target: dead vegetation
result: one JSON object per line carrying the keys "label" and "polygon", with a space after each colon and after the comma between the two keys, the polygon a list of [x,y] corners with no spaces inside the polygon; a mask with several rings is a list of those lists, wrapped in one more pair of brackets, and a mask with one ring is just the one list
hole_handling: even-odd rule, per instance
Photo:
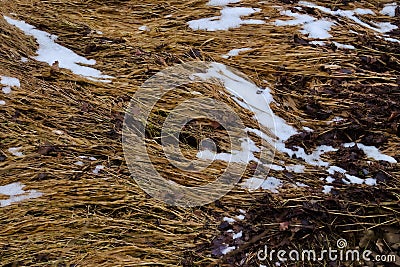
{"label": "dead vegetation", "polygon": [[[43,197],[1,208],[0,263],[5,266],[257,266],[256,252],[266,244],[274,248],[325,247],[345,237],[351,247],[369,248],[377,253],[387,254],[398,251],[400,199],[399,165],[377,162],[370,166],[362,165],[363,154],[350,149],[341,152],[341,157],[328,159],[357,175],[365,169],[380,182],[377,187],[344,185],[337,176],[332,196],[321,193],[323,170],[308,168],[304,174],[271,171],[271,175],[285,181],[306,183],[308,188],[283,187],[278,195],[265,192],[248,193],[238,187],[219,201],[200,208],[180,208],[167,206],[146,195],[131,178],[125,163],[121,142],[121,131],[124,113],[131,97],[144,81],[167,66],[193,60],[218,61],[241,70],[258,85],[272,87],[276,104],[272,107],[276,113],[299,129],[305,126],[315,129],[312,134],[303,133],[292,138],[288,145],[299,145],[307,150],[319,145],[363,140],[400,160],[399,45],[380,39],[368,30],[360,29],[361,35],[352,35],[343,30],[339,40],[356,46],[356,50],[339,50],[333,46],[319,47],[310,45],[306,36],[299,36],[297,27],[277,27],[271,24],[245,25],[240,28],[219,32],[192,31],[186,25],[187,21],[217,14],[218,8],[205,6],[206,1],[148,1],[48,1],[1,1],[0,8],[2,15],[11,15],[58,36],[59,43],[88,58],[97,59],[96,67],[106,74],[118,77],[112,84],[97,83],[33,60],[23,64],[19,58],[36,56],[37,43],[0,18],[0,75],[19,77],[22,87],[3,97],[8,103],[0,108],[0,163],[1,185],[19,181],[44,193]],[[272,5],[282,5],[291,9],[291,1],[277,1],[266,4],[247,0],[242,5],[263,8],[252,17],[260,19],[267,15],[271,20],[282,17]],[[226,229],[243,230],[243,237],[238,250],[224,257],[214,251],[223,241],[233,242]],[[343,9],[362,6],[378,11],[384,4],[370,1],[328,1],[320,4]],[[251,116],[224,94],[215,94],[215,88],[196,88],[232,104],[247,124],[253,124]],[[198,136],[204,134],[195,124],[185,130],[185,149],[192,154]],[[236,216],[238,209],[247,210],[246,219],[233,225],[221,224],[223,216]],[[219,56],[236,47],[253,47],[252,51],[234,58],[223,59]],[[207,121],[207,131],[221,142],[221,147],[227,146],[222,129]],[[155,161],[171,179],[178,181],[174,168],[167,165],[164,158],[155,156]],[[17,158],[7,153],[8,147],[23,147],[25,157]],[[95,156],[96,161],[84,160],[83,167],[75,164],[79,156]],[[225,166],[218,162],[207,175],[217,175]],[[154,155],[161,155],[162,148],[155,142],[149,151]],[[275,161],[284,159],[291,164],[301,162],[278,154]],[[92,172],[97,163],[106,168],[97,175]],[[344,117],[344,122],[326,124],[336,116]],[[162,126],[155,118],[153,126],[156,134]],[[355,28],[348,21],[342,20],[344,27]],[[150,31],[138,31],[141,25],[147,25]],[[330,263],[308,263],[303,264],[317,266]],[[250,165],[244,176],[250,176],[252,169]],[[392,22],[399,23],[399,17],[395,17]]]}

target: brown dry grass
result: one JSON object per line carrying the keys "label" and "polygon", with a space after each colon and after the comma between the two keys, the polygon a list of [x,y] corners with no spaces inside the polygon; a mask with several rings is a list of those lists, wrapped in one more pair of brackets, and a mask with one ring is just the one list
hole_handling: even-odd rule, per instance
{"label": "brown dry grass", "polygon": [[[186,21],[218,14],[218,8],[207,7],[204,1],[108,1],[30,1],[21,0],[0,2],[1,14],[16,13],[16,17],[59,36],[59,43],[88,58],[97,59],[96,67],[108,75],[119,77],[111,84],[94,83],[76,76],[65,70],[50,75],[50,66],[31,60],[25,64],[20,62],[20,56],[33,57],[37,48],[34,40],[8,24],[0,16],[0,74],[17,77],[21,80],[21,88],[13,90],[12,96],[5,96],[7,104],[1,108],[0,149],[9,158],[0,164],[1,184],[19,181],[27,185],[27,189],[36,189],[44,193],[43,197],[1,208],[0,263],[6,266],[63,266],[71,264],[82,266],[172,266],[181,265],[192,266],[217,265],[219,260],[211,257],[209,247],[199,246],[208,243],[218,234],[217,227],[223,215],[234,213],[239,208],[248,210],[261,205],[259,200],[265,193],[259,192],[251,194],[237,188],[221,200],[222,205],[212,204],[202,208],[179,208],[166,206],[147,196],[133,181],[125,164],[120,138],[123,113],[130,97],[147,78],[168,65],[193,60],[186,55],[191,48],[199,49],[204,60],[215,60],[239,69],[249,76],[257,85],[275,87],[281,77],[287,77],[286,85],[296,87],[299,77],[310,77],[298,90],[274,90],[278,104],[273,109],[289,122],[298,126],[312,126],[318,131],[328,130],[325,122],[311,119],[298,120],[308,116],[299,107],[310,91],[334,84],[334,79],[346,78],[346,88],[367,83],[372,86],[395,85],[399,74],[398,69],[381,73],[369,72],[346,74],[336,72],[340,68],[354,69],[358,68],[355,58],[360,55],[379,56],[387,53],[399,62],[398,47],[378,39],[370,32],[365,32],[367,41],[344,32],[339,40],[358,45],[357,50],[347,52],[316,47],[295,45],[292,40],[297,27],[279,28],[272,25],[247,25],[240,28],[222,32],[191,31],[186,25]],[[355,219],[353,211],[343,212],[341,224],[348,222],[352,231],[362,231],[385,224],[399,225],[398,186],[399,168],[392,173],[394,179],[384,187],[388,195],[397,197],[397,201],[390,199],[386,202],[371,206],[371,212],[366,218]],[[315,178],[323,175],[324,171],[308,169],[306,173],[290,177],[282,173],[273,173],[276,177],[288,181],[298,181],[311,185],[312,189],[284,188],[281,194],[270,196],[279,211],[291,209],[313,200],[323,202],[324,196],[320,194],[322,182]],[[272,3],[267,5],[248,0],[242,5],[263,8],[263,14],[255,14],[253,18],[280,17]],[[345,102],[319,95],[315,99],[334,109],[352,106],[352,100]],[[232,59],[221,59],[221,55],[233,48],[250,46],[255,50]],[[385,152],[393,155],[398,154],[400,139],[390,132]],[[23,146],[24,158],[15,158],[7,153],[7,147]],[[85,161],[85,167],[74,165],[80,155],[95,156],[97,161]],[[363,201],[353,200],[351,194],[346,194],[345,203],[368,209]],[[272,219],[271,224],[256,225],[272,235],[278,228]],[[383,5],[370,1],[354,4],[377,10]],[[50,145],[55,150],[45,155],[37,154],[39,148]],[[91,172],[97,164],[104,164],[106,169],[96,176]],[[143,24],[151,28],[148,33],[136,30]],[[248,123],[252,123],[249,115],[240,110]],[[62,130],[66,134],[58,135],[52,130]],[[167,167],[166,172],[173,176],[174,170]],[[373,218],[378,215],[383,216],[379,223]],[[332,6],[339,5],[336,1],[329,1]],[[355,223],[366,219],[365,225]],[[155,154],[161,147],[154,146]],[[298,160],[285,159],[295,164]],[[102,35],[95,33],[96,29],[102,31]],[[217,165],[215,171],[222,167]]]}

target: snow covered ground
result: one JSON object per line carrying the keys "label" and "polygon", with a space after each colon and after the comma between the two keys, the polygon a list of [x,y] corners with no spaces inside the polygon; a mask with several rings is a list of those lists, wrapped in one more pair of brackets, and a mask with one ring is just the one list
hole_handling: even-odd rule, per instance
{"label": "snow covered ground", "polygon": [[59,67],[69,69],[74,73],[95,81],[108,82],[113,78],[112,76],[104,75],[98,70],[84,65],[95,65],[96,61],[92,59],[90,60],[77,54],[71,50],[60,45],[55,42],[57,40],[57,36],[37,29],[33,26],[23,21],[16,20],[4,15],[5,20],[10,24],[22,30],[26,35],[33,36],[39,44],[39,48],[34,59],[52,65],[58,61]]}

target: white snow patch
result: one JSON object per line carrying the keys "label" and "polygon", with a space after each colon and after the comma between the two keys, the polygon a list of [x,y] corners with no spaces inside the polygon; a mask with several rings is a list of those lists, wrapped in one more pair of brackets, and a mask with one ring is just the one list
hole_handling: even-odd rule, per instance
{"label": "white snow patch", "polygon": [[234,49],[230,50],[227,54],[221,56],[224,58],[227,58],[235,56],[236,56],[240,55],[238,54],[242,52],[250,51],[253,49],[251,48],[237,48],[239,49]]}
{"label": "white snow patch", "polygon": [[141,31],[150,31],[150,28],[148,26],[144,25],[142,27],[141,25],[138,29]]}
{"label": "white snow patch", "polygon": [[271,164],[270,167],[270,169],[277,171],[281,171],[285,170],[285,168],[281,166],[275,164]]}
{"label": "white snow patch", "polygon": [[28,58],[24,57],[21,57],[20,61],[23,63],[27,63],[28,62]]}
{"label": "white snow patch", "polygon": [[247,163],[251,161],[260,162],[254,155],[252,152],[260,152],[260,150],[250,138],[243,138],[241,145],[241,150],[232,150],[231,153],[216,153],[207,149],[198,152],[197,155],[198,158],[206,160],[219,160],[229,162],[243,163]]}
{"label": "white snow patch", "polygon": [[20,149],[21,151],[22,147],[12,147],[7,150],[13,155],[17,157],[21,157],[25,155],[23,153],[19,151]]}
{"label": "white snow patch", "polygon": [[311,38],[320,39],[326,39],[332,37],[332,36],[329,32],[331,28],[335,23],[329,20],[325,19],[317,19],[309,15],[296,13],[289,10],[285,10],[280,12],[281,15],[289,16],[295,18],[292,20],[276,20],[275,23],[276,26],[290,26],[303,25],[303,30],[301,30],[301,33],[306,34]]}
{"label": "white snow patch", "polygon": [[304,130],[308,132],[314,132],[314,130],[308,127],[304,126],[303,129]]}
{"label": "white snow patch", "polygon": [[381,14],[386,15],[392,17],[396,16],[395,15],[395,11],[397,7],[397,4],[395,3],[389,3],[391,4],[386,4],[382,10],[380,12]]}
{"label": "white snow patch", "polygon": [[336,180],[330,176],[329,176],[325,179],[327,183],[332,183]]}
{"label": "white snow patch", "polygon": [[342,168],[335,166],[330,166],[327,171],[328,173],[332,175],[336,172],[342,173],[343,174],[347,172],[347,171]]}
{"label": "white snow patch", "polygon": [[97,165],[93,171],[94,174],[100,174],[98,173],[106,167],[102,165]]}
{"label": "white snow patch", "polygon": [[23,188],[26,186],[18,182],[14,182],[16,183],[7,184],[9,185],[0,186],[0,194],[9,196],[9,198],[4,200],[4,199],[0,200],[0,207],[3,207],[8,206],[14,203],[29,199],[36,198],[42,196],[42,193],[39,192],[35,190],[24,191]]}
{"label": "white snow patch", "polygon": [[345,184],[363,184],[365,180],[355,176],[347,174],[345,174],[345,175],[347,179],[342,179]]}
{"label": "white snow patch", "polygon": [[372,178],[369,178],[365,179],[365,184],[372,186],[377,184],[377,183],[376,179]]}
{"label": "white snow patch", "polygon": [[353,50],[356,48],[352,45],[348,45],[333,41],[333,44],[339,49],[346,49]]}
{"label": "white snow patch", "polygon": [[5,94],[10,94],[11,92],[11,88],[12,87],[6,86],[2,88],[2,92]]}
{"label": "white snow patch", "polygon": [[309,187],[309,186],[303,183],[297,182],[294,184],[299,187]]}
{"label": "white snow patch", "polygon": [[321,46],[325,46],[326,44],[326,42],[322,41],[310,41],[312,42],[308,42],[311,44]]}
{"label": "white snow patch", "polygon": [[304,173],[305,166],[303,165],[288,165],[287,167],[286,165],[286,170],[291,172],[298,173]]}
{"label": "white snow patch", "polygon": [[64,131],[60,130],[53,130],[52,132],[58,135],[61,135],[65,134]]}
{"label": "white snow patch", "polygon": [[224,6],[228,5],[232,3],[237,3],[241,1],[239,0],[210,0],[207,4],[207,5],[214,6]]}
{"label": "white snow patch", "polygon": [[0,105],[5,105],[7,103],[3,100],[0,100]]}
{"label": "white snow patch", "polygon": [[251,19],[247,19],[243,20],[241,17],[250,15],[261,11],[262,10],[257,8],[239,7],[224,7],[221,11],[221,15],[208,18],[204,18],[196,20],[189,21],[188,24],[189,27],[194,30],[204,30],[211,31],[226,30],[239,27],[246,24],[264,24],[265,22],[261,20]]}
{"label": "white snow patch", "polygon": [[322,192],[326,194],[329,194],[333,188],[333,186],[326,185],[322,188],[324,188]]}
{"label": "white snow patch", "polygon": [[78,161],[73,164],[80,166],[83,166],[84,164],[82,161]]}
{"label": "white snow patch", "polygon": [[237,239],[242,237],[243,233],[242,231],[239,232],[233,235],[233,239]]}
{"label": "white snow patch", "polygon": [[245,218],[245,216],[243,215],[238,215],[235,217],[239,220],[244,220]]}
{"label": "white snow patch", "polygon": [[352,143],[348,143],[344,144],[344,147],[352,147],[356,144],[359,149],[363,150],[367,157],[372,158],[379,161],[379,160],[386,161],[390,163],[397,163],[397,160],[390,156],[382,154],[379,150],[379,149],[374,146],[367,146],[360,143],[355,144],[353,141]]}
{"label": "white snow patch", "polygon": [[236,247],[234,246],[226,246],[225,248],[221,250],[221,252],[224,256],[225,255],[230,252],[236,249]]}
{"label": "white snow patch", "polygon": [[344,17],[349,19],[363,27],[367,28],[380,33],[385,33],[397,28],[398,27],[389,23],[377,23],[371,22],[372,25],[373,23],[376,27],[371,26],[370,24],[366,23],[359,19],[356,15],[376,15],[373,11],[369,9],[365,9],[357,8],[353,10],[343,10],[339,9],[334,11],[328,8],[320,6],[316,4],[305,1],[301,1],[297,4],[304,6],[317,9],[325,13],[335,16]]}
{"label": "white snow patch", "polygon": [[[234,99],[243,107],[248,109],[255,114],[255,119],[261,124],[272,131],[280,139],[284,141],[293,135],[297,133],[296,129],[289,125],[281,118],[275,115],[268,105],[274,100],[269,88],[261,89],[251,82],[236,74],[227,69],[225,65],[213,62],[207,72],[195,74],[195,76],[203,80],[206,80],[214,78],[220,80],[228,91],[232,94]],[[265,139],[272,139],[260,131],[260,130],[247,128],[247,129]],[[271,144],[275,143],[270,140]]]}
{"label": "white snow patch", "polygon": [[0,76],[0,82],[2,85],[11,87],[15,86],[16,87],[20,87],[20,80],[17,78],[5,76]]}
{"label": "white snow patch", "polygon": [[236,220],[232,218],[228,217],[224,217],[223,220],[224,221],[229,222],[227,223],[232,223],[236,222]]}
{"label": "white snow patch", "polygon": [[267,190],[273,193],[278,193],[278,189],[281,185],[282,187],[282,181],[278,179],[273,177],[269,177],[265,179],[253,177],[248,179],[243,183],[242,184],[242,188],[245,188],[251,191],[256,190],[260,188]]}
{"label": "white snow patch", "polygon": [[11,93],[11,87],[20,87],[20,80],[17,78],[5,76],[0,76],[0,84],[4,86],[3,88],[2,86],[2,91],[4,94],[8,94]]}
{"label": "white snow patch", "polygon": [[82,64],[89,65],[95,65],[96,61],[92,59],[90,60],[78,55],[71,50],[60,45],[54,42],[58,37],[43,31],[38,30],[33,26],[23,21],[16,20],[6,16],[4,16],[5,20],[10,24],[22,30],[26,35],[35,37],[35,38],[39,45],[39,48],[37,52],[38,55],[34,58],[39,61],[52,65],[55,61],[59,61],[59,67],[69,69],[74,73],[95,81],[110,82],[108,79],[113,78],[112,76],[103,75],[99,70],[85,66],[80,65]]}
{"label": "white snow patch", "polygon": [[400,40],[393,38],[388,37],[384,37],[385,40],[388,41],[398,43],[400,43]]}

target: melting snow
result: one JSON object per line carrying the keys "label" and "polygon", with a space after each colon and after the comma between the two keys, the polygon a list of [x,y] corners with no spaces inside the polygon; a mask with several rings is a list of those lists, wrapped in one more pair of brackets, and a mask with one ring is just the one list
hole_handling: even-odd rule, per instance
{"label": "melting snow", "polygon": [[392,163],[397,163],[397,160],[390,156],[382,154],[379,150],[379,149],[374,146],[367,146],[359,143],[355,144],[353,141],[352,143],[348,143],[344,144],[344,147],[352,147],[356,144],[359,149],[363,150],[367,157],[372,158],[379,161],[379,160],[386,161]]}
{"label": "melting snow", "polygon": [[278,179],[273,177],[269,177],[265,179],[253,177],[248,179],[243,183],[242,182],[242,187],[247,189],[251,191],[256,190],[260,188],[267,190],[273,193],[278,193],[278,188],[282,186],[282,181]]}
{"label": "melting snow", "polygon": [[14,203],[33,198],[36,198],[42,196],[42,193],[39,192],[35,190],[24,191],[23,188],[26,186],[18,182],[15,183],[12,183],[7,185],[1,186],[0,187],[0,194],[9,196],[9,198],[4,200],[0,200],[0,206],[3,207],[8,206]]}
{"label": "melting snow", "polygon": [[98,173],[106,167],[102,165],[97,165],[93,171],[94,174],[100,174]]}
{"label": "melting snow", "polygon": [[243,215],[238,215],[235,217],[239,220],[244,220],[245,216]]}
{"label": "melting snow", "polygon": [[333,41],[333,44],[339,49],[348,49],[353,50],[356,48],[352,45],[348,45],[340,43]]}
{"label": "melting snow", "polygon": [[17,157],[21,157],[25,155],[23,153],[19,151],[20,149],[21,151],[22,147],[12,147],[7,150],[13,155]]}
{"label": "melting snow", "polygon": [[221,250],[221,253],[224,255],[236,249],[236,247],[234,246],[227,246],[227,244],[225,248]]}
{"label": "melting snow", "polygon": [[229,223],[234,223],[236,220],[232,218],[226,217],[225,218],[224,216],[223,221],[225,221]]}
{"label": "melting snow", "polygon": [[242,141],[241,146],[242,150],[234,150],[229,153],[216,153],[207,149],[198,152],[196,157],[206,160],[220,160],[230,162],[243,163],[247,163],[251,161],[260,162],[254,155],[252,152],[260,152],[260,150],[251,139],[245,137]]}
{"label": "melting snow", "polygon": [[237,239],[242,237],[243,232],[241,231],[233,235],[233,239]]}
{"label": "melting snow", "polygon": [[309,15],[296,13],[289,10],[279,12],[281,15],[290,16],[296,19],[290,20],[276,20],[275,23],[276,26],[288,26],[303,25],[303,30],[301,30],[301,33],[306,34],[311,38],[320,39],[327,39],[333,36],[328,32],[332,29],[331,28],[335,23],[325,19],[317,19]]}
{"label": "melting snow", "polygon": [[138,29],[141,31],[150,31],[150,28],[144,25],[145,26],[140,26]]}
{"label": "melting snow", "polygon": [[20,80],[16,78],[5,76],[0,76],[0,83],[5,86],[10,86],[10,87],[14,86],[16,87],[20,87]]}
{"label": "melting snow", "polygon": [[84,164],[82,161],[78,161],[73,164],[80,166],[83,166]]}
{"label": "melting snow", "polygon": [[389,23],[378,23],[370,22],[376,26],[374,27],[370,25],[371,24],[366,23],[359,19],[356,15],[374,15],[375,13],[369,9],[365,9],[357,8],[353,10],[343,10],[339,9],[334,11],[328,8],[324,7],[305,1],[300,1],[299,4],[308,7],[317,9],[325,13],[329,14],[333,16],[338,16],[347,18],[358,24],[363,27],[376,31],[376,32],[385,33],[397,28],[398,27]]}
{"label": "melting snow", "polygon": [[59,61],[59,67],[69,69],[74,73],[85,77],[92,80],[104,82],[111,82],[107,79],[114,78],[111,76],[103,75],[99,70],[85,66],[79,64],[93,65],[97,62],[92,59],[90,60],[78,55],[71,50],[60,45],[54,42],[58,37],[43,31],[38,30],[33,26],[23,21],[19,21],[6,16],[4,16],[5,20],[10,24],[22,30],[26,35],[33,36],[39,44],[39,48],[37,52],[38,55],[34,58],[39,61],[52,65],[55,61]]}
{"label": "melting snow", "polygon": [[2,91],[4,94],[8,94],[11,93],[11,87],[20,87],[20,80],[16,78],[5,76],[0,76],[0,84],[4,86],[3,88],[2,86]]}
{"label": "melting snow", "polygon": [[232,3],[237,3],[241,1],[239,0],[210,0],[207,5],[214,6],[225,6]]}
{"label": "melting snow", "polygon": [[380,12],[381,14],[391,16],[389,17],[394,17],[395,15],[395,11],[397,7],[397,4],[395,3],[389,3],[391,4],[386,4],[382,10]]}
{"label": "melting snow", "polygon": [[239,53],[253,50],[250,48],[240,48],[238,49],[234,49],[230,50],[227,54],[222,56],[223,58],[227,58],[235,56],[238,56],[239,54]]}
{"label": "melting snow", "polygon": [[333,188],[333,186],[327,185],[326,185],[322,188],[324,188],[322,192],[326,194],[329,194]]}
{"label": "melting snow", "polygon": [[[243,129],[247,132],[252,132],[265,140],[270,144],[275,146],[276,150],[285,153],[294,158],[302,159],[311,166],[324,167],[331,176],[336,172],[344,174],[343,182],[348,183],[374,185],[377,181],[371,178],[365,179],[347,174],[347,171],[337,166],[330,166],[329,162],[323,160],[321,156],[326,153],[338,151],[338,149],[331,146],[323,145],[317,147],[310,153],[306,153],[304,148],[296,146],[291,149],[285,147],[285,141],[290,137],[298,133],[295,128],[287,124],[285,120],[275,115],[269,106],[274,101],[269,88],[261,89],[249,81],[227,69],[225,65],[213,62],[207,72],[193,75],[203,80],[216,79],[220,80],[228,91],[232,94],[232,98],[241,106],[255,113],[254,117],[260,124],[276,134],[276,138],[272,138],[260,130],[249,128]],[[242,141],[242,150],[229,153],[217,153],[207,150],[199,152],[197,156],[204,159],[214,160],[217,159],[226,161],[243,162],[248,162],[251,160],[263,164],[252,153],[261,151],[250,138],[244,138]],[[273,177],[263,178],[253,177],[242,182],[242,187],[251,190],[255,190],[261,188],[277,193],[280,186],[282,186],[282,181]],[[385,160],[392,163],[396,162],[395,158],[381,154],[377,148],[358,144],[358,147],[363,150],[368,156],[377,160]],[[277,171],[281,171],[285,169],[292,172],[299,173],[304,172],[305,165],[291,165],[283,167],[275,164],[271,164],[270,168]],[[323,191],[328,194],[332,186],[325,186]],[[333,178],[329,176],[325,180],[329,183],[333,183]],[[349,143],[344,146],[351,146],[355,143]],[[342,119],[338,117],[333,121],[339,121]]]}
{"label": "melting snow", "polygon": [[237,28],[242,25],[249,24],[264,24],[265,22],[261,20],[251,19],[247,19],[243,20],[241,17],[250,15],[261,11],[262,10],[257,8],[237,7],[224,7],[221,11],[221,15],[212,17],[189,21],[188,24],[191,29],[196,30],[205,30],[210,31],[227,30],[233,28]]}

